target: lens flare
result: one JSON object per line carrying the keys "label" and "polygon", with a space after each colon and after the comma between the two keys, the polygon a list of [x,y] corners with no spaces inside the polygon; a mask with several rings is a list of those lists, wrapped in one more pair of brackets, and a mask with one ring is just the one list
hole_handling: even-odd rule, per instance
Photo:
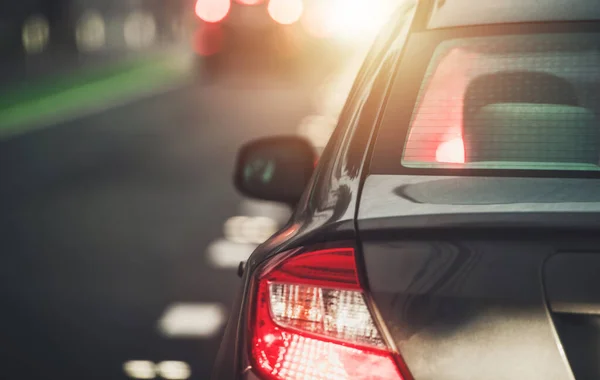
{"label": "lens flare", "polygon": [[352,43],[367,41],[371,41],[380,29],[384,25],[395,6],[395,2],[387,0],[370,1],[368,0],[330,0],[316,2],[308,5],[302,21],[304,27],[308,33],[317,37],[332,38],[342,41],[348,41]]}
{"label": "lens flare", "polygon": [[465,164],[465,154],[464,143],[462,137],[457,137],[453,139],[440,144],[436,151],[436,161],[440,163],[454,163]]}

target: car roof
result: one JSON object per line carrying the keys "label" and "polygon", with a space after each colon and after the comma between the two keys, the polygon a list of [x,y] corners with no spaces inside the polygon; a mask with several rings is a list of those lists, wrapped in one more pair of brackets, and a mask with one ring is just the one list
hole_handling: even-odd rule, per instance
{"label": "car roof", "polygon": [[428,29],[433,29],[462,26],[509,23],[528,22],[600,20],[600,0],[594,0],[470,0],[433,0],[434,2],[427,26]]}

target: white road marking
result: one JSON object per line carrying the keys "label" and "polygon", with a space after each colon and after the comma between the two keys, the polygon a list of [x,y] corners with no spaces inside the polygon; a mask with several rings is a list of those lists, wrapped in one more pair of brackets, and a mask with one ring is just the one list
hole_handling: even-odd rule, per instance
{"label": "white road marking", "polygon": [[159,321],[159,329],[162,334],[170,338],[185,338],[196,337],[207,338],[216,335],[225,322],[226,318],[226,312],[224,306],[218,303],[177,303],[169,306]]}
{"label": "white road marking", "polygon": [[277,231],[279,224],[274,219],[263,216],[256,216],[252,217],[248,216],[235,216],[230,218],[225,222],[223,231],[226,239],[235,243],[246,244],[260,244],[265,241]]}
{"label": "white road marking", "polygon": [[236,269],[241,261],[246,261],[257,246],[254,244],[250,244],[236,243],[225,239],[221,239],[213,242],[207,249],[207,258],[211,265],[217,268],[228,269]]}
{"label": "white road marking", "polygon": [[156,376],[155,366],[153,362],[149,361],[141,360],[132,360],[124,363],[123,368],[124,372],[128,375],[126,376],[137,379],[154,379]]}
{"label": "white road marking", "polygon": [[188,379],[191,375],[191,371],[190,367],[187,363],[180,361],[164,361],[157,364],[156,367],[156,371],[162,378],[170,380],[183,380]]}
{"label": "white road marking", "polygon": [[291,211],[290,207],[280,203],[245,199],[240,205],[240,214],[250,216],[263,216],[268,217],[276,221],[282,226],[291,216]]}

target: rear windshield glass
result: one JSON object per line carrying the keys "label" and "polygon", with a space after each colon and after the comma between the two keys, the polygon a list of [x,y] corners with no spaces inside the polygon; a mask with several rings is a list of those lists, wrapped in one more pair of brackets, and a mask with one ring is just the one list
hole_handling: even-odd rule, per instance
{"label": "rear windshield glass", "polygon": [[547,34],[455,39],[443,42],[434,53],[419,91],[402,157],[404,167],[421,168],[452,168],[566,170],[600,171],[600,137],[598,119],[600,108],[600,36],[595,34]]}

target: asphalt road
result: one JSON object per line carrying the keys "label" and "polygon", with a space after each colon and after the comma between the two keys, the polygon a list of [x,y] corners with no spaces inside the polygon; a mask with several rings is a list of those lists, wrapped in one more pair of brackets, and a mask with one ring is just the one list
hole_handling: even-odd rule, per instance
{"label": "asphalt road", "polygon": [[221,331],[203,338],[173,339],[160,334],[157,326],[166,309],[174,303],[218,303],[228,309],[239,283],[234,269],[214,269],[207,261],[206,251],[211,242],[223,235],[223,223],[238,212],[241,198],[230,185],[234,154],[241,143],[259,135],[293,133],[301,119],[311,112],[312,85],[258,76],[252,80],[229,79],[209,84],[191,83],[176,90],[0,142],[0,284],[2,303],[0,318],[0,379],[124,379],[123,363],[129,360],[176,360],[190,363],[193,379],[208,379]]}

